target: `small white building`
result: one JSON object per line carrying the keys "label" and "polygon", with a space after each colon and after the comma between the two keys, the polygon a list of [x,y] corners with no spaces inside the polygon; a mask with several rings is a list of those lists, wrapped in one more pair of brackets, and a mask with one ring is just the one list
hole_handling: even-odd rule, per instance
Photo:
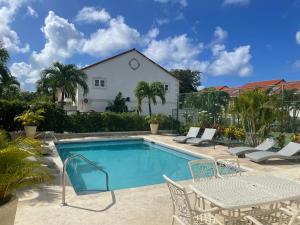
{"label": "small white building", "polygon": [[[152,105],[152,113],[161,113],[167,115],[172,115],[172,110],[176,111],[179,91],[179,81],[174,77],[165,69],[147,57],[136,49],[132,49],[83,68],[82,69],[87,75],[88,79],[87,82],[89,87],[89,91],[87,95],[83,95],[82,89],[78,89],[75,105],[78,111],[83,112],[89,112],[93,111],[100,112],[104,112],[108,104],[114,100],[119,91],[122,93],[123,97],[127,98],[128,111],[134,111],[137,107],[137,102],[134,91],[139,81],[143,81],[150,82],[159,81],[164,84],[166,91],[166,103],[162,106],[160,99],[157,98],[158,105]],[[146,99],[144,99],[142,107],[142,114],[148,114],[148,107]]]}

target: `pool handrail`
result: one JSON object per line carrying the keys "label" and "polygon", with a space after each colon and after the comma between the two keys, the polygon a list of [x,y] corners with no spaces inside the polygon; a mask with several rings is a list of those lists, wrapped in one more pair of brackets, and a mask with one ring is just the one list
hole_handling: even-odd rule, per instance
{"label": "pool handrail", "polygon": [[109,191],[109,178],[108,174],[104,169],[93,162],[82,155],[80,154],[75,154],[77,155],[72,155],[64,160],[63,165],[62,183],[62,206],[66,206],[67,205],[66,200],[65,194],[66,190],[65,185],[66,187],[66,169],[69,162],[73,159],[78,158],[86,162],[94,167],[101,172],[105,174],[106,180],[106,191]]}

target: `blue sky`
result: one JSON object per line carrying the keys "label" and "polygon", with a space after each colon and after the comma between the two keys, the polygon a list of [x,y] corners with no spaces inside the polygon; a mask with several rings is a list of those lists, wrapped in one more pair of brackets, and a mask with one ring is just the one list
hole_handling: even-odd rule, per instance
{"label": "blue sky", "polygon": [[34,90],[36,81],[42,69],[49,66],[54,60],[84,66],[115,54],[135,47],[152,59],[168,69],[187,68],[203,71],[202,83],[206,86],[226,85],[237,86],[251,81],[283,78],[289,80],[300,80],[300,0],[128,0],[124,1],[112,0],[12,0],[0,0],[0,37],[12,56],[9,64],[11,71],[21,81],[23,89]]}

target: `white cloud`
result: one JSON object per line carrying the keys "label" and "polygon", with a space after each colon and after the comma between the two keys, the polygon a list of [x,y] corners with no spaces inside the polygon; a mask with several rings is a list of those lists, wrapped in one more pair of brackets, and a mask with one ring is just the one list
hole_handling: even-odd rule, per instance
{"label": "white cloud", "polygon": [[251,0],[224,0],[224,5],[247,5],[250,1]]}
{"label": "white cloud", "polygon": [[221,27],[216,27],[214,33],[215,41],[217,42],[221,42],[225,40],[228,36],[228,32]]}
{"label": "white cloud", "polygon": [[127,49],[131,47],[135,44],[141,41],[141,36],[139,32],[135,29],[128,26],[124,21],[123,17],[119,16],[119,17],[111,19],[109,22],[108,27],[99,29],[88,38],[84,40],[84,43],[82,51],[87,54],[101,56],[106,56],[118,50],[122,50]]}
{"label": "white cloud", "polygon": [[160,31],[159,30],[158,28],[153,28],[149,30],[147,34],[147,35],[150,39],[154,39],[158,36]]}
{"label": "white cloud", "polygon": [[211,49],[214,56],[220,55],[219,54],[220,52],[225,50],[226,46],[222,44],[217,44],[213,45]]}
{"label": "white cloud", "polygon": [[154,21],[158,24],[156,25],[161,25],[159,26],[164,25],[170,23],[170,19],[166,18],[159,18]]}
{"label": "white cloud", "polygon": [[175,3],[179,3],[182,7],[186,7],[188,4],[187,0],[154,0],[155,2],[164,3],[170,3],[174,4]]}
{"label": "white cloud", "polygon": [[[18,63],[14,63],[11,68],[14,72],[14,75],[18,77],[24,77],[25,83],[34,83],[39,79],[41,70],[51,65],[53,61],[63,61],[71,56],[80,49],[83,37],[83,34],[78,31],[73,24],[68,22],[69,21],[56,15],[53,11],[49,11],[48,16],[45,18],[44,25],[41,29],[45,36],[46,42],[44,48],[39,52],[33,51],[29,64],[22,62]],[[26,73],[25,73],[17,68],[25,68]],[[30,72],[27,71],[30,70]]]}
{"label": "white cloud", "polygon": [[152,40],[144,51],[145,55],[169,69],[182,69],[187,68],[194,69],[202,71],[205,70],[209,63],[205,61],[204,62],[198,61],[197,58],[203,49],[203,43],[196,43],[189,39],[186,34],[182,34],[184,35],[176,36],[171,38],[167,38],[162,40]]}
{"label": "white cloud", "polygon": [[300,32],[299,30],[296,34],[296,41],[299,45],[300,43]]}
{"label": "white cloud", "polygon": [[[44,21],[44,26],[40,29],[44,34],[46,41],[44,47],[39,52],[35,51],[32,52],[29,63],[22,62],[16,63],[11,66],[11,68],[15,76],[20,77],[27,83],[34,83],[39,79],[41,70],[51,65],[55,61],[61,61],[63,62],[75,54],[86,54],[98,56],[106,56],[111,54],[116,51],[127,49],[138,43],[144,44],[146,39],[147,38],[141,36],[139,32],[125,24],[123,16],[111,19],[105,28],[99,29],[88,38],[84,37],[82,33],[76,29],[75,25],[71,23],[66,19],[58,16],[52,11],[50,11]],[[154,37],[154,36],[158,35],[158,30],[154,29],[149,31],[148,43],[151,39],[150,36]],[[24,68],[24,73],[20,68]]]}
{"label": "white cloud", "polygon": [[10,25],[14,21],[16,13],[25,1],[21,0],[12,0],[10,1],[0,0],[0,39],[3,43],[5,48],[12,51],[24,53],[29,51],[29,48],[30,50],[29,44],[25,44],[22,48],[21,43],[21,42],[17,33],[12,29]]}
{"label": "white cloud", "polygon": [[215,56],[215,60],[211,63],[208,69],[208,73],[216,76],[227,75],[233,75],[237,74],[240,76],[245,76],[249,75],[252,71],[252,67],[250,63],[251,56],[250,51],[251,46],[247,45],[245,46],[241,46],[237,48],[236,48],[232,51],[227,51],[223,46],[223,49],[218,51]]}
{"label": "white cloud", "polygon": [[83,7],[78,13],[76,17],[76,21],[81,22],[89,23],[98,22],[105,22],[109,21],[111,17],[110,15],[104,8],[100,10],[94,7]]}
{"label": "white cloud", "polygon": [[296,60],[293,64],[293,68],[296,70],[300,70],[300,60]]}
{"label": "white cloud", "polygon": [[38,17],[38,13],[30,6],[27,6],[27,14],[32,17],[37,18]]}

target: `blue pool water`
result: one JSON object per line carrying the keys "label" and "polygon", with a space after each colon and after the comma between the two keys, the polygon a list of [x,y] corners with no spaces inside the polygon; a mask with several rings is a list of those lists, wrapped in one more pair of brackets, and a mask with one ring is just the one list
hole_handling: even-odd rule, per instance
{"label": "blue pool water", "polygon": [[[196,159],[196,157],[178,152],[174,150],[152,143],[139,139],[136,140],[106,141],[71,143],[66,143],[56,144],[56,147],[62,160],[64,160],[68,157],[75,154],[80,154],[102,167],[109,175],[109,186],[110,190],[129,188],[157,184],[164,182],[162,175],[165,174],[174,180],[179,180],[190,179],[191,177],[188,167],[188,161]],[[78,159],[74,159],[68,164],[67,171],[74,189],[78,193],[82,191],[97,190],[105,190],[105,178],[103,174],[87,163]]]}

